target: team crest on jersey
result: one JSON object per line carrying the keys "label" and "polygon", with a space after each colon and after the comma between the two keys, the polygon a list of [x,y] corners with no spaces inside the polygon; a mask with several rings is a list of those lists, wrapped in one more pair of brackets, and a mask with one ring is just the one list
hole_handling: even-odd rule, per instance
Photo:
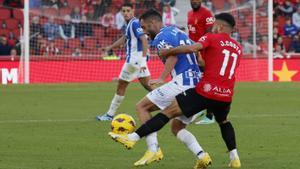
{"label": "team crest on jersey", "polygon": [[207,83],[203,85],[203,90],[204,92],[208,92],[211,91],[212,87],[210,84]]}
{"label": "team crest on jersey", "polygon": [[139,33],[143,33],[143,29],[141,28],[137,28],[137,32]]}

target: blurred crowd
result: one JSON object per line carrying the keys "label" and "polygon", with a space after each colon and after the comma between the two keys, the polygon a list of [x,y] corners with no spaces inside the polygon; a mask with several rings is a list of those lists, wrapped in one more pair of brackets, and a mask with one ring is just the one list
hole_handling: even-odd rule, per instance
{"label": "blurred crowd", "polygon": [[299,41],[300,33],[300,1],[298,0],[275,0],[274,3],[274,12],[273,33],[273,37],[274,57],[277,58],[283,58],[287,56],[287,57],[291,56],[286,54],[288,52],[300,53],[300,39]]}

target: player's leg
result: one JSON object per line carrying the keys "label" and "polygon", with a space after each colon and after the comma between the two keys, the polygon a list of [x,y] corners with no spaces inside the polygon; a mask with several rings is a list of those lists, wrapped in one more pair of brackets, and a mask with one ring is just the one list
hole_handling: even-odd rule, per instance
{"label": "player's leg", "polygon": [[115,114],[117,110],[121,104],[125,97],[125,94],[127,87],[132,80],[136,78],[137,74],[134,67],[132,67],[129,63],[125,63],[122,68],[121,72],[120,73],[118,82],[116,92],[112,100],[108,110],[104,115],[97,116],[96,119],[100,121],[111,121]]}
{"label": "player's leg", "polygon": [[[143,157],[134,163],[135,166],[140,166],[144,165],[149,164],[155,161],[159,161],[163,158],[163,154],[160,148],[159,147],[157,137],[157,133],[155,132],[146,136],[146,141],[148,149],[143,156]],[[137,103],[136,108],[137,115],[141,123],[142,124],[143,124],[150,119],[151,119],[151,112],[158,110],[160,109],[154,104],[146,97],[145,96],[142,100]]]}
{"label": "player's leg", "polygon": [[172,132],[181,142],[185,144],[185,145],[197,158],[196,164],[194,168],[204,168],[208,166],[212,163],[212,161],[208,153],[203,150],[203,149],[198,142],[196,138],[192,133],[187,130],[186,129],[186,125],[191,124],[196,117],[195,116],[197,115],[191,116],[193,117],[188,118],[184,116],[180,116],[173,119],[172,122],[171,126],[172,128]]}
{"label": "player's leg", "polygon": [[127,135],[127,134],[120,135],[112,133],[108,134],[115,140],[121,143],[127,147],[128,148],[132,148],[137,141],[146,136],[161,129],[161,128],[169,122],[169,120],[175,117],[182,115],[182,109],[183,109],[186,117],[190,117],[194,115],[196,111],[197,112],[201,111],[205,109],[205,103],[200,100],[195,88],[191,88],[193,89],[189,89],[183,93],[176,96],[176,100],[175,100],[166,108],[160,113],[157,114],[149,120],[144,124],[139,127],[135,132]]}
{"label": "player's leg", "polygon": [[226,145],[229,152],[230,160],[229,167],[235,168],[239,168],[242,166],[241,165],[238,154],[236,145],[236,141],[235,132],[233,127],[231,123],[227,118],[227,116],[230,110],[230,103],[218,102],[214,101],[210,106],[212,107],[212,110],[219,125],[221,131],[222,137]]}
{"label": "player's leg", "polygon": [[142,68],[141,67],[138,73],[138,79],[142,86],[148,91],[149,91],[149,92],[153,90],[153,89],[149,84],[150,78],[151,80],[150,73],[150,72],[147,66],[146,66]]}

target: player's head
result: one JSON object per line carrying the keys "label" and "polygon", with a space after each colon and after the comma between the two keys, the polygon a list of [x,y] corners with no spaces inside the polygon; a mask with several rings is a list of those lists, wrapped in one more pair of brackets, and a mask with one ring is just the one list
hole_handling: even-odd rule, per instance
{"label": "player's head", "polygon": [[122,5],[122,9],[121,10],[125,20],[128,22],[134,17],[134,8],[132,4],[130,3],[125,3]]}
{"label": "player's head", "polygon": [[157,11],[153,9],[151,9],[142,14],[140,18],[140,22],[141,26],[146,34],[152,39],[154,39],[156,35],[160,32],[160,28],[161,29],[163,25],[162,22],[162,18],[161,14]]}
{"label": "player's head", "polygon": [[194,11],[197,11],[201,6],[202,0],[190,0],[191,6]]}
{"label": "player's head", "polygon": [[215,22],[213,26],[212,31],[214,33],[220,33],[222,32],[230,34],[233,30],[235,26],[235,20],[233,16],[229,13],[222,13],[215,15]]}

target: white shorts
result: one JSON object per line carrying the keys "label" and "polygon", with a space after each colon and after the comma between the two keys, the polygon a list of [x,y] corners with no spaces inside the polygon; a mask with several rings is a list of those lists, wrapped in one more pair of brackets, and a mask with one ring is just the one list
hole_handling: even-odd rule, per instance
{"label": "white shorts", "polygon": [[146,68],[143,72],[140,68],[141,67],[138,62],[131,61],[133,62],[125,62],[120,73],[119,78],[125,81],[130,82],[138,78],[141,78],[150,76],[150,72],[147,65],[148,64],[144,65]]}
{"label": "white shorts", "polygon": [[[175,96],[185,91],[190,88],[192,88],[195,86],[184,86],[180,85],[175,81],[171,81],[150,92],[146,95],[147,98],[159,108],[162,110],[169,106],[175,99]],[[195,115],[188,118],[182,115],[183,116],[176,117],[176,118],[185,124],[189,124],[194,120],[196,116]]]}

